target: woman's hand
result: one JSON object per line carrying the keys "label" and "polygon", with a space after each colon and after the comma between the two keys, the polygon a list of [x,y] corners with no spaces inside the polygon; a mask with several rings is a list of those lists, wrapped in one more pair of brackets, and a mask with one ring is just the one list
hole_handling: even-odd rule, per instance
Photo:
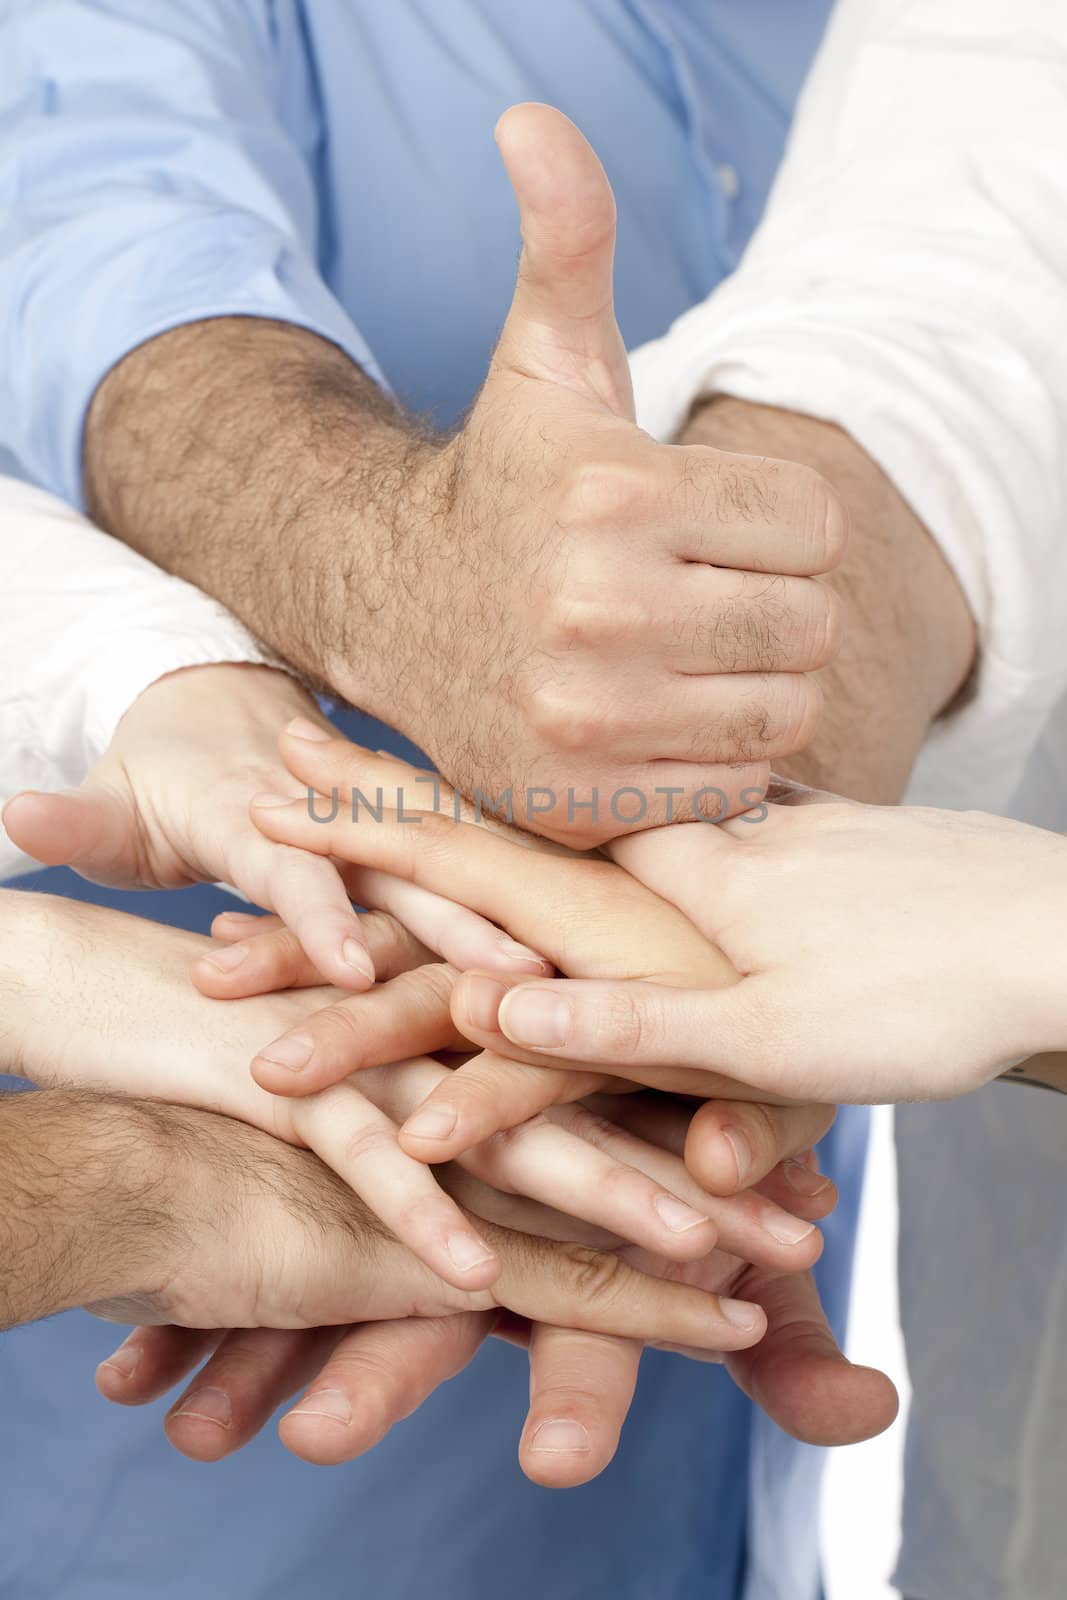
{"label": "woman's hand", "polygon": [[[294,795],[303,792],[282,767],[277,751],[277,731],[294,717],[328,737],[332,731],[310,696],[283,671],[257,666],[226,664],[183,669],[153,683],[123,716],[109,748],[79,789],[59,794],[27,792],[13,797],[4,808],[3,823],[14,844],[47,865],[69,865],[90,880],[122,888],[170,888],[204,881],[229,883],[254,903],[278,913],[326,981],[349,990],[367,989],[375,971],[351,900],[394,913],[417,938],[451,961],[537,976],[548,974],[547,965],[532,951],[518,949],[474,913],[438,903],[432,895],[378,873],[343,873],[334,863],[270,843],[249,823],[248,802],[262,788],[284,786]],[[229,954],[230,966],[201,973],[207,992],[230,994],[241,951]]]}
{"label": "woman's hand", "polygon": [[[309,1097],[283,1099],[253,1083],[245,1064],[256,1040],[316,1012],[332,994],[310,988],[220,1005],[197,994],[184,977],[189,957],[206,946],[199,937],[93,907],[14,893],[1,900],[20,997],[8,1020],[25,1041],[21,1070],[43,1085],[66,1083],[221,1111],[289,1142],[308,1146],[358,1193],[392,1231],[445,1280],[462,1289],[489,1286],[501,1266],[469,1217],[426,1166],[397,1145],[397,1125],[450,1073],[428,1056],[361,1074]],[[769,1268],[800,1270],[816,1260],[822,1242],[811,1224],[833,1206],[833,1187],[827,1181],[811,1196],[773,1177],[764,1191],[729,1201],[712,1199],[698,1189],[677,1156],[664,1150],[665,1137],[611,1125],[576,1104],[526,1124],[509,1138],[464,1153],[463,1166],[499,1190],[524,1196],[557,1214],[557,1222],[546,1227],[538,1209],[529,1224],[534,1232],[558,1227],[558,1213],[604,1231],[610,1244],[629,1239],[673,1261],[691,1261],[721,1246]],[[395,959],[388,921],[376,915],[371,940],[377,960],[386,971]],[[677,1145],[688,1122],[688,1107],[668,1132]]]}
{"label": "woman's hand", "polygon": [[[761,1094],[817,1101],[890,1101],[941,1098],[969,1092],[1027,1057],[1030,1075],[1059,1083],[1056,1062],[1043,1073],[1041,1052],[1061,1051],[1067,1040],[1060,948],[1067,891],[1067,843],[1058,835],[986,814],[867,806],[783,784],[776,801],[721,825],[663,829],[614,841],[608,851],[627,871],[689,917],[746,976],[733,987],[685,993],[660,981],[636,983],[503,983],[471,975],[456,984],[452,1014],[474,1039],[533,1060],[602,1064],[647,1082],[663,1069],[686,1072],[705,1065],[736,1077]],[[724,1106],[698,1112],[690,1137],[698,1175],[717,1141]],[[470,1015],[490,1016],[497,995],[496,1028],[470,1029]]]}
{"label": "woman's hand", "polygon": [[[537,938],[544,953],[562,971],[583,978],[637,979],[670,989],[715,988],[740,981],[738,973],[693,921],[630,874],[599,857],[538,849],[527,837],[496,824],[481,828],[455,824],[452,794],[444,790],[436,813],[421,776],[399,763],[382,764],[346,741],[313,741],[284,735],[281,751],[292,774],[331,798],[325,810],[283,801],[252,808],[258,825],[274,837],[385,870],[471,906],[518,937]],[[445,1081],[401,1132],[404,1148],[429,1161],[441,1161],[552,1104],[592,1093],[606,1081],[558,1058],[547,1073],[532,1053],[522,1066],[506,1058],[524,1054],[500,1032],[495,1017],[511,980],[469,974],[456,981],[451,1013],[461,1035],[488,1048]],[[834,1111],[824,1104],[766,1107],[748,1086],[720,1073],[658,1061],[653,1069],[626,1070],[603,1055],[602,1070],[676,1092],[737,1098],[739,1104],[716,1107],[724,1137],[697,1175],[705,1189],[728,1194],[757,1181],[783,1157],[807,1150],[829,1127]],[[314,1019],[300,1031],[305,1065],[286,1083],[268,1080],[291,1093],[360,1064],[352,1048],[338,1047],[337,1034],[367,1012],[368,998],[355,995],[340,1002],[347,1021]],[[373,814],[351,798],[355,790],[379,809]],[[691,829],[658,830],[657,837]],[[264,1082],[262,1057],[255,1073]],[[276,978],[285,963],[280,950]]]}

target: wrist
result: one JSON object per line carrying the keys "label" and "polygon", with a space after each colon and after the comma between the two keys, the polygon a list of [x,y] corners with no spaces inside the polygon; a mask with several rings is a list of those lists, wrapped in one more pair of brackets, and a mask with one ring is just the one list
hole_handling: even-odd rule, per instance
{"label": "wrist", "polygon": [[169,1181],[150,1113],[131,1101],[68,1091],[46,1090],[9,1097],[0,1103],[0,1142],[4,1157],[0,1174],[0,1247],[6,1268],[0,1276],[0,1326],[10,1326],[77,1306],[120,1299],[138,1302],[152,1296],[173,1271],[183,1243],[176,1219],[177,1190]]}

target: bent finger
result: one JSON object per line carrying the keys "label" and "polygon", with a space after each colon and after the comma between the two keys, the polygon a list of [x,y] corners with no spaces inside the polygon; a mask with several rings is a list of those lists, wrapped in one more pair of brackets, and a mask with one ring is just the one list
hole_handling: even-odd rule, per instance
{"label": "bent finger", "polygon": [[585,1097],[611,1081],[602,1074],[567,1072],[548,1067],[532,1066],[483,1051],[442,1079],[426,1099],[402,1125],[399,1135],[401,1146],[415,1158],[432,1164],[453,1159],[502,1131],[516,1127],[551,1106]]}
{"label": "bent finger", "polygon": [[589,1481],[605,1469],[614,1457],[623,1425],[633,1399],[641,1354],[640,1343],[535,1323],[530,1332],[530,1404],[519,1446],[519,1461],[524,1473],[534,1482],[550,1488],[572,1487]]}
{"label": "bent finger", "polygon": [[97,1389],[106,1400],[125,1405],[141,1405],[156,1400],[172,1388],[217,1347],[224,1335],[219,1330],[201,1330],[169,1325],[136,1328],[111,1355],[98,1365],[95,1376]]}
{"label": "bent finger", "polygon": [[305,1144],[363,1200],[400,1242],[448,1284],[468,1292],[490,1287],[500,1272],[500,1261],[453,1199],[441,1189],[430,1169],[408,1157],[397,1144],[395,1124],[352,1085],[344,1082],[293,1103],[294,1125]]}
{"label": "bent finger", "polygon": [[817,1446],[856,1443],[886,1430],[897,1414],[899,1400],[893,1382],[879,1370],[852,1364],[840,1350],[824,1312],[813,1276],[809,1273],[785,1275],[752,1268],[742,1280],[744,1291],[766,1309],[768,1330],[758,1347],[727,1356],[727,1365],[737,1384],[782,1428],[794,1437]]}
{"label": "bent finger", "polygon": [[697,1110],[691,1120],[685,1146],[685,1163],[700,1186],[711,1194],[730,1195],[761,1182],[781,1162],[811,1148],[828,1131],[834,1120],[836,1107],[819,1104],[774,1105],[741,1100],[735,1101],[708,1101]]}
{"label": "bent finger", "polygon": [[467,1045],[450,1018],[449,999],[456,973],[443,963],[429,963],[402,974],[364,994],[337,1001],[302,1020],[299,1025],[265,1046],[252,1061],[252,1075],[262,1088],[285,1096],[306,1096],[343,1081],[354,1072],[438,1051],[460,1050]]}
{"label": "bent finger", "polygon": [[492,1327],[492,1313],[470,1312],[435,1318],[413,1318],[360,1326],[345,1334],[317,1374],[310,1390],[278,1422],[282,1445],[299,1458],[321,1467],[350,1461],[376,1446],[395,1424],[411,1414],[438,1387],[468,1365]]}

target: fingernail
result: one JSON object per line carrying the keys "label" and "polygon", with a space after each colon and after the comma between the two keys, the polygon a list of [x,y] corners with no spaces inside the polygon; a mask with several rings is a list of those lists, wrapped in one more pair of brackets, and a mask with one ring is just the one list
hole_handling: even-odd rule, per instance
{"label": "fingernail", "polygon": [[468,980],[466,992],[466,1006],[470,1023],[479,1031],[499,1032],[498,1010],[508,991],[506,986],[494,979],[481,975],[471,975]]}
{"label": "fingernail", "polygon": [[766,1210],[763,1214],[762,1224],[766,1232],[779,1243],[790,1246],[799,1244],[814,1231],[814,1224],[800,1220],[784,1212],[776,1210]]}
{"label": "fingernail", "polygon": [[813,1197],[826,1190],[831,1185],[831,1180],[820,1172],[811,1170],[804,1162],[802,1158],[788,1158],[782,1164],[782,1171],[786,1182],[797,1194],[807,1198]]}
{"label": "fingernail", "polygon": [[510,960],[534,965],[542,972],[546,971],[550,965],[545,959],[532,950],[505,936],[499,940],[498,945],[501,952]]}
{"label": "fingernail", "polygon": [[220,972],[228,973],[240,966],[247,958],[250,952],[249,947],[241,944],[237,944],[212,952],[203,958]]}
{"label": "fingernail", "polygon": [[139,1343],[127,1340],[104,1361],[99,1365],[113,1369],[124,1379],[131,1379],[140,1364],[142,1352]]}
{"label": "fingernail", "polygon": [[721,1299],[720,1304],[722,1314],[729,1323],[740,1330],[748,1332],[755,1330],[761,1320],[761,1315],[758,1309],[750,1303],[732,1299]]}
{"label": "fingernail", "polygon": [[346,1394],[338,1389],[325,1389],[308,1393],[287,1415],[299,1417],[317,1416],[327,1418],[345,1426],[350,1425],[352,1418],[351,1404]]}
{"label": "fingernail", "polygon": [[457,1114],[454,1108],[444,1105],[430,1105],[416,1110],[403,1126],[402,1132],[413,1137],[431,1140],[445,1139],[454,1131],[457,1120]]}
{"label": "fingernail", "polygon": [[752,1151],[748,1140],[743,1133],[734,1128],[723,1129],[723,1135],[732,1151],[737,1170],[738,1185],[743,1187],[752,1166]]}
{"label": "fingernail", "polygon": [[342,955],[346,964],[362,974],[373,982],[376,976],[373,961],[366,947],[353,938],[347,938],[342,945]]}
{"label": "fingernail", "polygon": [[653,1204],[661,1219],[672,1232],[681,1233],[708,1222],[710,1218],[691,1207],[676,1197],[669,1194],[662,1194],[654,1197]]}
{"label": "fingernail", "polygon": [[454,1265],[462,1272],[471,1271],[493,1259],[493,1253],[485,1243],[474,1235],[463,1233],[454,1233],[448,1237],[447,1244],[448,1253]]}
{"label": "fingernail", "polygon": [[532,1451],[551,1453],[568,1453],[589,1452],[591,1444],[587,1429],[577,1421],[566,1419],[553,1419],[540,1424],[533,1433],[530,1447]]}
{"label": "fingernail", "polygon": [[232,1422],[232,1412],[230,1400],[227,1394],[219,1388],[207,1387],[196,1391],[188,1397],[174,1415],[184,1417],[192,1417],[211,1422],[225,1429],[229,1429]]}
{"label": "fingernail", "polygon": [[558,1048],[566,1043],[570,1018],[570,1008],[567,1002],[557,995],[523,985],[508,992],[500,1004],[497,1024],[506,1037],[513,1042],[539,1048]]}
{"label": "fingernail", "polygon": [[264,793],[254,797],[251,804],[259,808],[278,808],[295,804],[293,797]]}
{"label": "fingernail", "polygon": [[331,736],[326,730],[302,717],[296,717],[286,727],[285,732],[290,736],[305,740],[319,742],[328,742]]}
{"label": "fingernail", "polygon": [[258,1054],[259,1058],[293,1071],[298,1071],[306,1066],[312,1055],[314,1048],[314,1041],[308,1036],[299,1034],[294,1036],[286,1036],[274,1042]]}

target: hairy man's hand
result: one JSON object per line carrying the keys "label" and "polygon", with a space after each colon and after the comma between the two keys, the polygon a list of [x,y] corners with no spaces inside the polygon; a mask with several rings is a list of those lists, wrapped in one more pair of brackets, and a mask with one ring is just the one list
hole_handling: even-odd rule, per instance
{"label": "hairy man's hand", "polygon": [[[412,620],[423,647],[412,733],[460,789],[496,796],[511,787],[517,821],[550,837],[588,843],[693,810],[716,815],[738,809],[742,791],[762,784],[769,759],[804,747],[814,728],[821,698],[809,673],[830,659],[836,642],[834,596],[811,577],[832,567],[843,553],[847,518],[834,492],[808,467],[706,449],[659,446],[635,426],[627,356],[611,305],[615,212],[610,185],[594,153],[573,124],[547,106],[526,105],[504,115],[496,134],[520,207],[524,247],[513,304],[481,395],[460,434],[412,478],[405,582],[422,602]],[[354,626],[329,674],[341,679],[359,646]]]}
{"label": "hairy man's hand", "polygon": [[461,431],[449,441],[429,436],[390,404],[345,355],[306,331],[248,318],[223,318],[170,331],[128,355],[102,382],[84,433],[87,502],[102,527],[217,596],[299,669],[413,737],[457,787],[497,798],[511,788],[517,821],[549,837],[587,844],[684,815],[736,812],[767,777],[768,763],[809,742],[822,700],[812,674],[833,656],[837,632],[834,595],[818,579],[842,558],[848,518],[836,493],[811,466],[704,446],[661,446],[635,426],[627,358],[611,307],[615,206],[605,172],[576,128],[551,107],[526,105],[507,112],[496,133],[520,207],[524,245],[514,302],[482,391]]}

